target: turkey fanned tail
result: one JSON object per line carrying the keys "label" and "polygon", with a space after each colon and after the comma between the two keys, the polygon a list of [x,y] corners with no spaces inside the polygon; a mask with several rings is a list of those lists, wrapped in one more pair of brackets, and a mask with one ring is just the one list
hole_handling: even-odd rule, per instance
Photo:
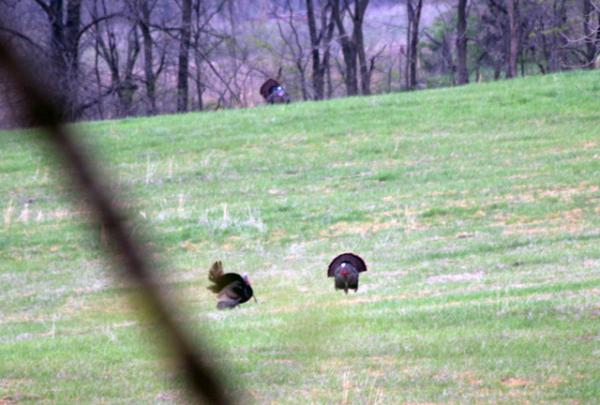
{"label": "turkey fanned tail", "polygon": [[350,289],[356,292],[358,288],[359,280],[359,274],[367,270],[366,264],[361,257],[353,253],[348,252],[339,255],[332,260],[328,267],[327,273],[328,277],[332,277],[335,279],[334,284],[335,289],[342,289],[347,294]]}
{"label": "turkey fanned tail", "polygon": [[209,271],[209,279],[213,284],[207,288],[215,293],[219,293],[219,292],[222,287],[220,285],[219,280],[224,274],[221,260],[213,263]]}
{"label": "turkey fanned tail", "polygon": [[213,283],[207,288],[211,291],[217,294],[218,303],[216,308],[221,309],[233,308],[240,304],[244,303],[254,296],[253,291],[249,283],[248,279],[243,277],[236,273],[224,273],[221,261],[216,261],[211,267],[209,271],[209,281]]}

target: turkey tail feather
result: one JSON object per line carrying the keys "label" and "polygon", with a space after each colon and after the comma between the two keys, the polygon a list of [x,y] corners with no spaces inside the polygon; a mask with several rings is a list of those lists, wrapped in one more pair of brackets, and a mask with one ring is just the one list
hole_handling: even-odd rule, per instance
{"label": "turkey tail feather", "polygon": [[336,269],[343,263],[345,262],[353,266],[359,273],[362,272],[367,271],[367,266],[363,259],[359,256],[353,253],[348,252],[341,254],[334,258],[330,264],[329,264],[327,273],[328,277],[334,277]]}
{"label": "turkey tail feather", "polygon": [[216,293],[220,292],[219,291],[219,288],[218,281],[223,275],[223,268],[221,260],[216,262],[214,262],[209,271],[209,280],[214,284],[210,286],[209,285],[208,289]]}

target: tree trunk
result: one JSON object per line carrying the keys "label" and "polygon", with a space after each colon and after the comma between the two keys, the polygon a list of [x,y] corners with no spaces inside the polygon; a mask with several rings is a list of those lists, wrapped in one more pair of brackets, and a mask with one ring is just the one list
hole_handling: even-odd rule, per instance
{"label": "tree trunk", "polygon": [[306,76],[305,69],[302,62],[303,62],[302,59],[297,59],[296,62],[296,67],[298,70],[300,78],[300,84],[301,88],[302,98],[304,101],[308,100],[308,94],[306,82]]}
{"label": "tree trunk", "polygon": [[[313,99],[320,100],[325,98],[325,83],[327,70],[329,69],[330,45],[334,33],[335,25],[332,14],[331,5],[328,1],[321,9],[321,14],[320,19],[321,25],[318,31],[317,26],[313,0],[306,0],[307,14],[307,20],[311,45],[312,74],[313,90]],[[321,48],[323,48],[323,55],[321,59]]]}
{"label": "tree trunk", "polygon": [[411,87],[410,78],[410,66],[411,60],[410,51],[410,47],[409,45],[411,41],[411,29],[412,21],[409,17],[407,23],[406,36],[405,59],[405,69],[404,73],[405,83],[405,87],[408,91]]}
{"label": "tree trunk", "polygon": [[518,0],[507,0],[508,28],[508,60],[506,74],[506,78],[513,78],[517,76],[517,63],[519,42],[518,29],[519,20],[518,7]]}
{"label": "tree trunk", "polygon": [[403,75],[406,71],[407,70],[403,70],[403,66],[405,63],[403,56],[405,56],[405,47],[401,45],[399,48],[398,55],[398,79],[399,85],[401,88],[403,79],[402,80]]}
{"label": "tree trunk", "polygon": [[334,88],[333,83],[332,75],[331,73],[330,58],[327,58],[327,63],[325,64],[326,68],[326,97],[329,99],[333,97]]}
{"label": "tree trunk", "polygon": [[550,53],[550,62],[548,68],[548,70],[552,72],[561,70],[563,63],[563,53],[568,41],[564,33],[567,21],[567,13],[566,0],[555,0],[553,3],[553,22],[552,29],[553,27],[552,41]]}
{"label": "tree trunk", "polygon": [[[596,8],[597,25],[595,39],[595,47],[598,53],[599,50],[600,52],[600,9]],[[594,64],[596,68],[599,67],[597,62],[599,61],[595,59]]]}
{"label": "tree trunk", "polygon": [[417,63],[418,59],[417,55],[418,51],[419,35],[419,26],[421,15],[423,0],[417,0],[416,6],[413,5],[413,0],[407,0],[407,10],[409,38],[407,64],[408,68],[407,83],[407,88],[411,90],[415,89],[417,85]]}
{"label": "tree trunk", "polygon": [[594,14],[597,14],[599,19],[598,23],[600,24],[600,13],[593,8],[592,0],[583,0],[583,29],[585,45],[585,68],[590,69],[594,69],[596,56],[597,38],[600,33],[600,25],[598,26],[596,31],[594,31],[593,26],[592,18]]}
{"label": "tree trunk", "polygon": [[79,33],[81,22],[81,0],[69,0],[67,4],[67,10],[64,35],[64,56],[66,63],[66,69],[65,73],[66,85],[64,88],[68,89],[69,99],[65,109],[70,119],[76,119],[79,114],[78,110],[79,98]]}
{"label": "tree trunk", "polygon": [[316,21],[314,11],[314,5],[312,0],[306,0],[307,14],[307,20],[309,31],[311,46],[312,70],[312,75],[314,99],[319,100],[324,99],[324,72],[321,67],[320,50],[320,39],[317,33]]}
{"label": "tree trunk", "polygon": [[182,11],[182,16],[181,31],[179,47],[178,73],[177,78],[177,112],[185,112],[188,108],[188,83],[189,61],[189,53],[191,33],[191,0],[183,0]]}
{"label": "tree trunk", "polygon": [[67,66],[72,79],[77,79],[79,62],[78,58],[79,54],[79,34],[81,19],[81,0],[70,0],[67,4],[67,13],[65,25],[65,33],[64,37],[65,49],[65,54],[67,62]]}
{"label": "tree trunk", "polygon": [[[100,49],[98,41],[95,41],[94,48],[94,70],[96,81],[97,90],[97,94],[102,94],[102,77],[100,69]],[[104,120],[104,108],[102,99],[100,99],[97,106],[100,120]]]}
{"label": "tree trunk", "polygon": [[[540,62],[538,65],[543,74],[548,73],[551,69],[551,52],[549,43],[546,35],[541,35],[541,52],[544,62],[545,60],[545,66]],[[542,18],[540,24],[540,32],[546,32],[546,27]]]}
{"label": "tree trunk", "polygon": [[367,95],[371,94],[370,85],[370,76],[371,71],[369,68],[364,45],[363,27],[364,17],[369,1],[370,0],[355,0],[355,9],[353,21],[353,41],[356,47],[360,70],[361,86],[361,90],[362,94]]}
{"label": "tree trunk", "polygon": [[148,4],[148,1],[144,0],[141,5],[141,11],[142,17],[139,23],[143,41],[145,86],[146,90],[146,96],[148,103],[146,109],[146,114],[151,115],[156,114],[155,77],[153,67],[153,40],[150,31],[150,27],[151,11]]}
{"label": "tree trunk", "polygon": [[357,52],[355,44],[349,37],[345,29],[340,11],[340,7],[339,0],[332,0],[333,12],[332,14],[338,29],[339,37],[339,41],[341,42],[342,50],[345,66],[345,76],[344,74],[347,95],[349,96],[358,95],[357,64]]}
{"label": "tree trunk", "polygon": [[137,25],[133,25],[127,39],[127,55],[121,82],[118,85],[118,89],[117,93],[120,103],[120,107],[119,116],[128,116],[132,114],[133,100],[137,87],[134,82],[133,74],[136,62],[140,51],[138,31],[137,30]]}
{"label": "tree trunk", "polygon": [[65,4],[63,0],[52,0],[44,10],[51,26],[50,35],[52,64],[54,69],[53,75],[57,78],[56,83],[61,98],[60,102],[64,107],[67,115],[66,119],[71,120],[77,118],[78,91],[79,83],[79,33],[81,22],[81,0],[69,0],[66,4],[66,19],[65,15]]}
{"label": "tree trunk", "polygon": [[353,45],[348,41],[346,41],[346,45],[342,47],[342,51],[346,67],[345,76],[346,92],[348,96],[358,95],[357,65],[357,55]]}
{"label": "tree trunk", "polygon": [[63,53],[64,51],[64,20],[63,22],[64,7],[63,0],[52,0],[49,5],[47,17],[51,25],[51,45],[52,61],[57,70],[57,74],[59,75],[66,70],[65,65],[65,61]]}
{"label": "tree trunk", "polygon": [[467,66],[467,38],[466,34],[467,22],[466,8],[468,0],[458,0],[457,23],[457,36],[456,40],[457,56],[457,82],[460,86],[469,82],[469,78]]}
{"label": "tree trunk", "polygon": [[198,110],[200,111],[204,110],[204,102],[203,98],[205,90],[204,80],[202,72],[202,58],[199,52],[195,52],[196,72],[196,86],[198,102]]}
{"label": "tree trunk", "polygon": [[326,84],[325,95],[326,98],[332,98],[333,90],[330,66],[331,54],[331,42],[332,42],[335,29],[335,22],[333,18],[333,11],[330,3],[328,1],[326,6],[321,9],[321,29],[325,36],[323,46],[324,47],[323,58],[320,66],[321,70],[321,73],[325,79]]}

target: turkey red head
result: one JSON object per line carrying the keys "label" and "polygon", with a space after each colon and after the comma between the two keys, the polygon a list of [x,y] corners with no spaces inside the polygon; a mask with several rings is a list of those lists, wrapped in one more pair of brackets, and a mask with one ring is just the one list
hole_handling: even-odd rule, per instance
{"label": "turkey red head", "polygon": [[335,289],[343,289],[347,295],[349,289],[353,289],[356,293],[359,283],[359,273],[367,271],[367,267],[363,259],[357,255],[352,253],[343,253],[334,258],[329,265],[327,273],[328,277],[334,277],[334,283]]}

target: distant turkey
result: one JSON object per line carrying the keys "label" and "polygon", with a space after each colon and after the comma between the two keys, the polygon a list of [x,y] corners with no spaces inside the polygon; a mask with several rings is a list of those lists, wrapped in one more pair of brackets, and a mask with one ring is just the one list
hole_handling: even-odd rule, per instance
{"label": "distant turkey", "polygon": [[328,277],[335,277],[335,289],[343,289],[347,295],[349,289],[352,289],[356,292],[358,288],[359,273],[367,271],[367,267],[363,259],[352,253],[343,253],[333,259],[328,268]]}
{"label": "distant turkey", "polygon": [[240,275],[236,273],[224,273],[221,261],[216,261],[211,267],[209,274],[209,279],[213,284],[207,288],[217,294],[218,301],[217,308],[222,309],[233,308],[241,304],[246,302],[253,297],[256,302],[247,274]]}

